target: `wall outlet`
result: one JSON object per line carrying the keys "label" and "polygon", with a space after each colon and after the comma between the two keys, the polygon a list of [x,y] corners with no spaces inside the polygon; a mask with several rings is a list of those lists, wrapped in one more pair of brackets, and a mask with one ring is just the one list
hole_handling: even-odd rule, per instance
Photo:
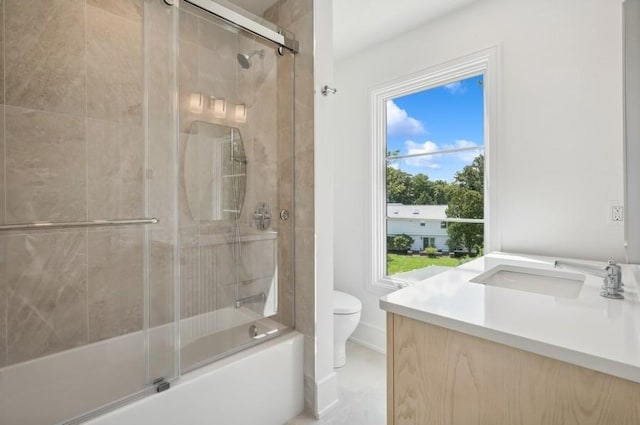
{"label": "wall outlet", "polygon": [[614,223],[619,223],[624,221],[624,210],[623,205],[619,204],[612,203],[610,206],[610,221]]}

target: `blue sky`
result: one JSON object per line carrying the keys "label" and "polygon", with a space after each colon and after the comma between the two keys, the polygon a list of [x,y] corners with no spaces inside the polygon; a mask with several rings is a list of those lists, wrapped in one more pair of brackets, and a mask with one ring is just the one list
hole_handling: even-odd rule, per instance
{"label": "blue sky", "polygon": [[[462,147],[484,146],[484,129],[483,124],[484,114],[482,76],[479,75],[452,83],[394,99],[387,104],[387,151],[398,151],[403,154],[430,152]],[[412,174],[422,173],[428,175],[431,180],[443,180],[452,181],[454,174],[472,161],[483,150],[479,149],[470,151],[443,155],[431,155],[397,161],[394,166]]]}

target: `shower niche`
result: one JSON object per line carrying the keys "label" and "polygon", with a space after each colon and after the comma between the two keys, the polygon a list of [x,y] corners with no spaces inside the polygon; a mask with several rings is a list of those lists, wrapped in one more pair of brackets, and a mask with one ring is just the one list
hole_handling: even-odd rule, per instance
{"label": "shower niche", "polygon": [[239,218],[244,204],[247,182],[247,160],[241,135],[240,130],[236,128],[208,122],[196,120],[192,122],[186,143],[183,168],[184,174],[185,191],[188,207],[192,217],[201,223],[224,220],[235,220]]}

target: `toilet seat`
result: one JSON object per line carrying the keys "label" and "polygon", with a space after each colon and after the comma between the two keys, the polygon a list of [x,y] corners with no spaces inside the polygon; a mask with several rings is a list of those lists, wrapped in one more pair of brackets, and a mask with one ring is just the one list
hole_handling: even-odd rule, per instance
{"label": "toilet seat", "polygon": [[352,314],[360,312],[362,307],[361,301],[357,298],[349,294],[342,292],[334,290],[333,293],[333,314]]}

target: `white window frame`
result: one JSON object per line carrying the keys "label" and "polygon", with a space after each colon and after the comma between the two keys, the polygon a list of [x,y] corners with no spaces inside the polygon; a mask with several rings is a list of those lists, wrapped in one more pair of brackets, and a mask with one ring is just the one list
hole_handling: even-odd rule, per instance
{"label": "white window frame", "polygon": [[484,252],[500,251],[500,241],[499,226],[492,224],[500,222],[497,218],[497,189],[496,169],[498,137],[498,77],[498,46],[490,48],[465,56],[420,72],[391,81],[374,88],[370,92],[370,137],[371,143],[370,172],[370,217],[369,230],[370,234],[369,255],[370,266],[368,267],[367,290],[379,295],[387,294],[404,284],[385,275],[386,259],[386,208],[387,120],[386,105],[390,100],[478,75],[483,74],[484,96],[484,145],[485,165],[484,176],[485,180],[484,199],[485,222],[484,231]]}

